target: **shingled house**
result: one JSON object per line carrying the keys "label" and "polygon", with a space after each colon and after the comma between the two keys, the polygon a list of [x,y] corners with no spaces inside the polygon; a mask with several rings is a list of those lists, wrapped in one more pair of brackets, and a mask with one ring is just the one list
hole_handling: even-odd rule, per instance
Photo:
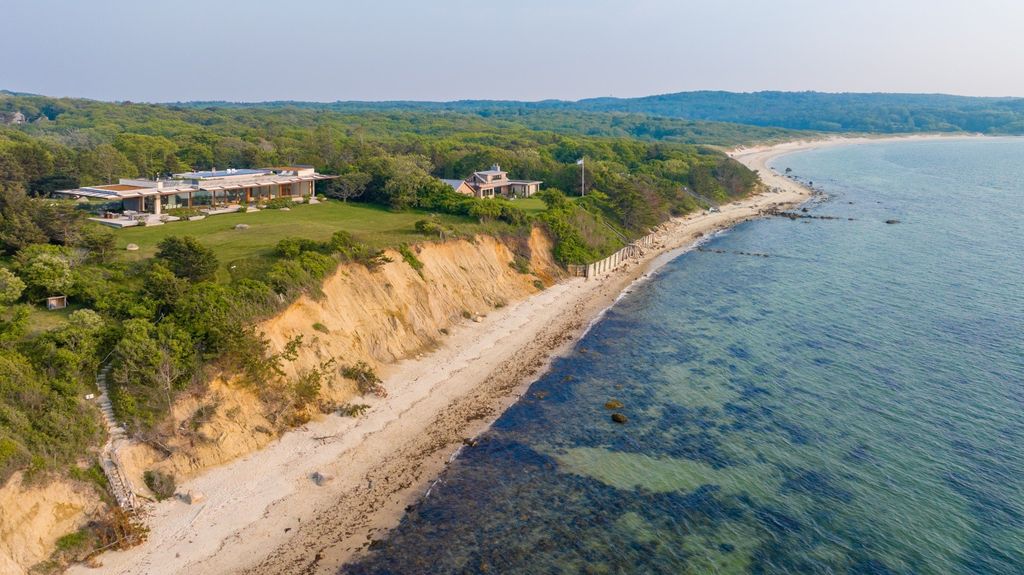
{"label": "shingled house", "polygon": [[542,181],[524,180],[512,180],[508,178],[507,172],[501,170],[500,166],[495,164],[489,170],[476,172],[464,180],[442,180],[457,192],[465,195],[469,195],[479,198],[491,198],[498,196],[509,198],[520,197],[530,197],[538,191]]}

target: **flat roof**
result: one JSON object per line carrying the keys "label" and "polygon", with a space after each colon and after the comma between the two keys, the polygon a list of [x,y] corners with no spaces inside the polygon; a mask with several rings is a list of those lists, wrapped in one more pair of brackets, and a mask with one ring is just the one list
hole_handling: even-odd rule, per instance
{"label": "flat roof", "polygon": [[110,185],[89,186],[89,188],[102,190],[115,191],[115,192],[128,191],[143,189],[143,187],[134,185],[122,184],[108,184]]}
{"label": "flat roof", "polygon": [[234,176],[251,176],[267,174],[269,170],[257,169],[227,169],[225,170],[215,170],[199,171],[175,174],[175,177],[186,179],[197,179],[216,178]]}

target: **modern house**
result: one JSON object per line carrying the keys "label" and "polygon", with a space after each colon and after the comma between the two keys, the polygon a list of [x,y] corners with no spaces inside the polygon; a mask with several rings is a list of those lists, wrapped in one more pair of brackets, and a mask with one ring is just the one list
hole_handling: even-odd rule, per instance
{"label": "modern house", "polygon": [[542,181],[524,180],[512,180],[508,178],[507,172],[501,170],[500,165],[494,164],[490,170],[475,172],[468,178],[464,180],[441,180],[460,194],[469,195],[479,198],[491,198],[498,196],[509,198],[520,197],[530,197],[539,190]]}
{"label": "modern house", "polygon": [[314,181],[336,177],[316,173],[313,167],[305,166],[284,166],[255,169],[235,169],[200,171],[175,174],[171,179],[150,180],[146,179],[122,179],[116,184],[92,186],[54,192],[58,194],[78,198],[91,198],[120,202],[121,209],[127,214],[137,214],[159,216],[166,210],[177,208],[194,208],[210,210],[232,206],[238,207],[278,198],[290,198],[299,199],[305,196],[315,197]]}

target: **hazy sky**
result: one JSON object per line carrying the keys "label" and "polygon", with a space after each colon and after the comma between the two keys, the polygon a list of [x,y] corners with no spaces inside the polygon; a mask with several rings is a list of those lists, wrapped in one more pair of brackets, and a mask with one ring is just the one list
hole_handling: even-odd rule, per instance
{"label": "hazy sky", "polygon": [[940,92],[973,95],[1024,96],[1024,0],[395,0],[339,1],[317,0],[5,0],[0,7],[0,88],[58,96],[80,96],[108,100],[165,101],[208,99],[246,101],[283,99],[329,101],[337,100],[566,99],[611,95],[625,97],[698,89]]}

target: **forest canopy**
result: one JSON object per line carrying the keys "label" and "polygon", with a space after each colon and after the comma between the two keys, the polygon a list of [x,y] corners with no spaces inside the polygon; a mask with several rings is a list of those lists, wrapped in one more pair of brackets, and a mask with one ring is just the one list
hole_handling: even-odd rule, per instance
{"label": "forest canopy", "polygon": [[[134,104],[0,94],[0,187],[0,483],[17,471],[73,470],[84,453],[95,452],[103,437],[97,410],[83,397],[94,392],[97,369],[106,365],[114,413],[134,437],[160,445],[161,424],[177,396],[204,386],[212,373],[233,372],[282,405],[280,426],[296,422],[313,396],[308,382],[284,381],[278,355],[252,327],[304,294],[318,295],[322,281],[342,263],[374,269],[391,261],[382,249],[394,248],[411,267],[419,264],[405,238],[424,241],[486,233],[505,237],[524,246],[534,225],[545,228],[555,242],[554,255],[560,264],[586,263],[604,257],[667,218],[750,194],[758,184],[757,175],[716,149],[692,143],[734,143],[752,137],[736,125],[664,123],[666,133],[654,137],[659,122],[560,112],[523,119],[424,110],[343,111],[304,106],[215,106]],[[214,243],[197,232],[228,218],[113,231],[89,220],[93,204],[54,197],[53,191],[138,177],[154,178],[192,169],[260,167],[301,163],[340,177],[318,183],[317,194],[327,206],[270,199],[247,222],[288,218],[288,232],[268,247],[258,241]],[[438,178],[462,178],[497,163],[514,178],[543,180],[543,192],[533,202],[463,197]],[[121,238],[135,231],[148,234],[150,252],[129,255]],[[62,313],[47,311],[42,302],[54,295],[66,296],[69,308]],[[585,198],[576,160],[586,157]],[[772,138],[784,132],[754,129],[753,133]],[[272,236],[266,225],[260,239]]]}

